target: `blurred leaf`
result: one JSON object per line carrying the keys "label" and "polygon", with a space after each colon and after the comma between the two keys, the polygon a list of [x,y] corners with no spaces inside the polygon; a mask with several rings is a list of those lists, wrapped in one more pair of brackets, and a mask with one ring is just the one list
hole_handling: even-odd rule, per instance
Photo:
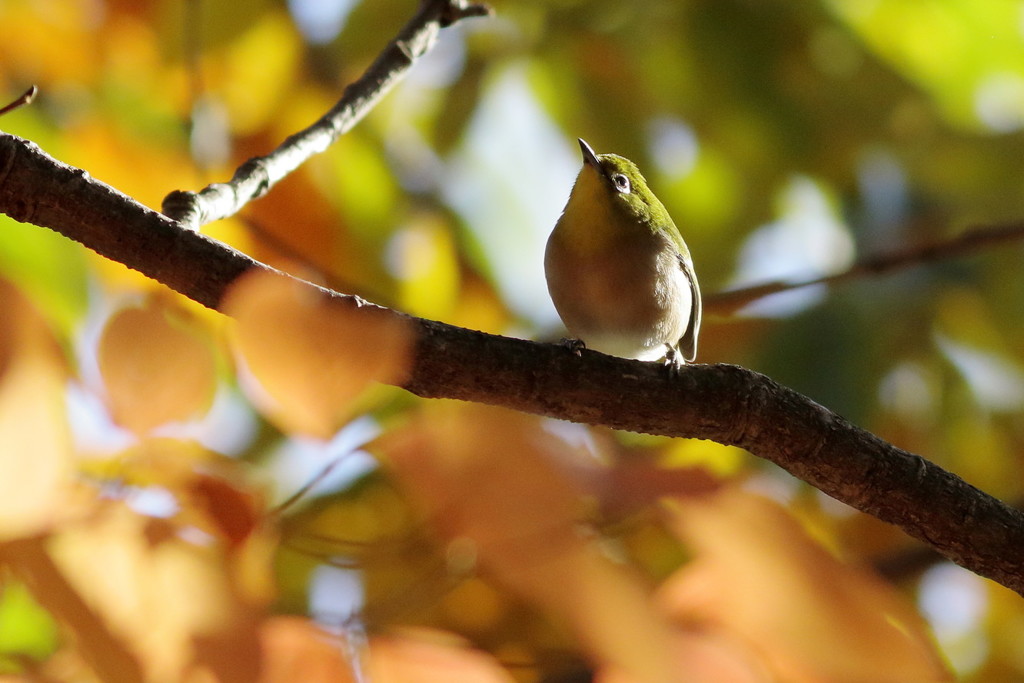
{"label": "blurred leaf", "polygon": [[[196,175],[182,145],[173,145],[177,140],[155,139],[152,134],[142,134],[122,130],[107,118],[97,115],[78,118],[65,135],[62,161],[88,168],[90,175],[113,186],[149,207],[159,207],[169,189],[192,186],[196,181]],[[148,281],[134,271],[130,271],[133,275],[131,282],[135,284]],[[111,261],[99,260],[107,268],[114,268]],[[154,159],[160,159],[160,164],[153,164]]]}
{"label": "blurred leaf", "polygon": [[660,589],[663,604],[677,622],[698,630],[710,629],[726,634],[734,644],[756,644],[747,655],[758,657],[776,678],[794,683],[825,681],[952,681],[921,618],[906,601],[873,574],[842,563],[814,543],[784,509],[769,500],[733,489],[712,496],[675,501],[673,523],[681,537],[690,544],[697,558]]}
{"label": "blurred leaf", "polygon": [[49,545],[52,561],[41,553],[27,556],[20,566],[36,581],[35,597],[74,633],[84,655],[100,674],[119,669],[118,677],[105,676],[109,680],[182,680],[191,672],[206,671],[224,681],[254,681],[260,663],[255,618],[263,600],[242,593],[220,548],[216,544],[187,542],[168,521],[144,518],[115,503],[102,504],[90,518],[66,527]]}
{"label": "blurred leaf", "polygon": [[[30,74],[27,80],[33,81],[45,89],[49,83],[75,83],[81,86],[94,82],[100,66],[100,55],[94,48],[95,36],[90,29],[90,10],[85,3],[61,2],[43,6],[31,0],[6,0],[0,7],[0,22],[5,28],[5,39],[0,46],[0,61],[3,71]],[[68,54],[75,54],[77,58],[69,59]]]}
{"label": "blurred leaf", "polygon": [[322,165],[322,160],[316,160],[307,167],[292,174],[276,186],[273,192],[253,206],[250,214],[255,222],[254,247],[253,255],[272,265],[289,265],[299,260],[306,268],[338,276],[347,282],[363,280],[366,265],[357,263],[357,258],[361,253],[332,204],[331,195],[326,193],[323,186],[329,183],[316,172]]}
{"label": "blurred leaf", "polygon": [[460,266],[451,233],[447,226],[435,216],[421,216],[396,234],[391,249],[391,259],[400,275],[400,308],[413,315],[439,320],[448,319],[454,307],[460,284]]}
{"label": "blurred leaf", "polygon": [[441,154],[447,154],[457,145],[476,109],[483,87],[486,71],[480,62],[472,62],[470,68],[466,69],[459,79],[452,85],[443,100],[443,107],[435,118],[440,125],[434,133],[433,147]]}
{"label": "blurred leaf", "polygon": [[[680,630],[673,634],[670,650],[677,672],[685,672],[685,683],[778,683],[779,679],[772,675],[744,644],[712,629],[702,631],[690,630]],[[594,678],[594,683],[645,683],[616,671],[599,671]]]}
{"label": "blurred leaf", "polygon": [[69,336],[75,324],[79,323],[85,312],[88,301],[86,261],[79,245],[53,232],[30,225],[20,224],[5,216],[0,216],[0,270],[34,301],[41,311],[65,336]]}
{"label": "blurred leaf", "polygon": [[[238,135],[250,134],[266,126],[269,118],[275,117],[295,79],[300,57],[299,35],[288,17],[279,11],[266,13],[229,47],[224,65],[224,70],[214,87],[222,93],[232,129]],[[219,3],[202,3],[206,6]]]}
{"label": "blurred leaf", "polygon": [[[213,2],[199,2],[193,4],[185,6],[177,2],[162,2],[157,4],[157,11],[151,19],[160,26],[165,50],[174,57],[180,58],[182,48],[190,43],[183,37],[189,32],[199,32],[201,39],[198,44],[204,49],[217,49],[241,37],[268,14],[280,9],[270,0],[256,0],[237,6]],[[116,0],[116,5],[129,4],[122,0]],[[122,11],[131,8],[118,7]]]}
{"label": "blurred leaf", "polygon": [[[907,76],[929,91],[939,102],[953,121],[961,125],[974,126],[978,119],[997,130],[1020,127],[1024,122],[1021,106],[1024,101],[1024,66],[1019,28],[1020,7],[1012,2],[975,3],[962,0],[891,1],[870,7],[845,0],[831,0],[827,4],[865,39],[866,43]],[[1003,78],[1007,91],[1000,95],[997,78]],[[943,49],[934,49],[940,43]]]}
{"label": "blurred leaf", "polygon": [[226,299],[224,310],[236,320],[234,335],[236,348],[262,390],[250,392],[255,403],[285,430],[328,438],[351,416],[355,401],[373,381],[398,383],[409,363],[411,332],[403,321],[386,312],[367,307],[360,309],[353,302],[310,293],[307,287],[271,273],[253,272],[237,281]]}
{"label": "blurred leaf", "polygon": [[331,187],[329,195],[346,219],[346,224],[350,230],[368,243],[381,244],[394,226],[391,222],[394,209],[399,202],[398,190],[396,182],[379,146],[358,135],[350,135],[340,139],[327,154],[325,158],[329,162]]}
{"label": "blurred leaf", "polygon": [[660,194],[672,209],[677,223],[686,233],[686,237],[690,239],[694,229],[712,233],[724,229],[732,229],[740,210],[742,189],[731,165],[721,157],[719,151],[708,145],[702,148],[691,171],[674,183],[665,183]]}
{"label": "blurred leaf", "polygon": [[47,327],[28,302],[8,283],[0,280],[0,442],[3,446],[0,450],[0,541],[39,534],[61,520],[69,511],[68,501],[73,471],[71,444],[63,398],[64,385],[67,375],[63,360]]}
{"label": "blurred leaf", "polygon": [[440,633],[432,633],[420,630],[395,637],[379,637],[371,640],[368,671],[371,679],[377,683],[510,683],[515,680],[492,658],[482,653],[471,649],[451,636]]}
{"label": "blurred leaf", "polygon": [[298,681],[305,683],[355,683],[354,664],[346,660],[343,654],[339,636],[325,631],[309,620],[297,617],[279,616],[266,620],[261,627],[260,639],[263,651],[264,662],[257,683],[292,683]]}
{"label": "blurred leaf", "polygon": [[567,446],[542,430],[538,419],[511,412],[472,404],[440,402],[425,406],[419,419],[400,433],[390,434],[380,442],[390,465],[421,501],[450,542],[448,559],[454,566],[479,561],[503,583],[572,628],[598,664],[633,675],[639,681],[673,681],[668,655],[669,635],[660,615],[653,610],[637,578],[607,560],[596,544],[580,535],[577,525],[583,490],[558,463]]}
{"label": "blurred leaf", "polygon": [[658,462],[661,466],[673,468],[701,466],[722,477],[738,474],[742,465],[746,460],[745,451],[736,447],[726,446],[713,442],[704,440],[673,439],[661,452]]}
{"label": "blurred leaf", "polygon": [[156,486],[173,490],[181,490],[187,487],[197,471],[204,471],[216,467],[218,458],[224,457],[209,451],[196,442],[164,437],[146,437],[133,442],[126,450],[120,451],[108,458],[96,456],[83,460],[79,469],[84,473],[101,479],[116,480],[129,486],[141,488]]}
{"label": "blurred leaf", "polygon": [[48,613],[34,600],[24,584],[10,580],[4,580],[0,585],[0,671],[4,670],[3,659],[24,656],[38,661],[53,653],[57,646],[58,636],[56,625]]}
{"label": "blurred leaf", "polygon": [[235,547],[243,543],[261,525],[263,509],[262,502],[252,491],[233,485],[224,478],[200,474],[192,479],[190,490],[191,498],[189,508],[205,515],[212,524],[217,536],[225,540],[230,547]]}
{"label": "blurred leaf", "polygon": [[[51,557],[43,540],[38,537],[12,543],[7,546],[7,564],[32,588],[34,598],[58,620],[63,627],[75,635],[77,642],[76,653],[99,680],[116,680],[128,683],[143,682],[144,674],[135,652],[112,630],[96,607],[73,586]],[[93,586],[93,594],[99,590]]]}
{"label": "blurred leaf", "polygon": [[366,67],[382,48],[416,11],[417,5],[413,0],[398,0],[381,4],[364,0],[355,2],[346,24],[338,38],[331,44],[338,54],[338,60],[345,68],[343,83],[352,80]]}
{"label": "blurred leaf", "polygon": [[99,362],[105,385],[107,402],[112,416],[121,425],[142,436],[160,425],[197,416],[209,408],[216,386],[216,362],[211,342],[200,328],[180,311],[151,298],[144,307],[124,309],[115,314],[107,323],[99,344]]}

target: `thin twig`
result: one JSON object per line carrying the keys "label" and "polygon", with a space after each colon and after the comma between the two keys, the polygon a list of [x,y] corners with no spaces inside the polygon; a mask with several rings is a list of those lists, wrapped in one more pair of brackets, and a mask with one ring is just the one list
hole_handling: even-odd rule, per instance
{"label": "thin twig", "polygon": [[911,247],[865,257],[843,272],[826,276],[797,281],[778,280],[709,295],[703,298],[704,309],[723,316],[733,313],[747,304],[770,295],[814,285],[835,285],[866,276],[877,276],[901,269],[962,255],[1011,242],[1024,240],[1024,220],[1005,224],[972,227],[956,237],[945,241]]}
{"label": "thin twig", "polygon": [[279,516],[305,496],[314,488],[325,480],[353,451],[349,451],[335,457],[303,485],[284,501],[270,511],[270,516]]}
{"label": "thin twig", "polygon": [[16,99],[10,103],[0,108],[0,116],[1,116],[21,107],[31,103],[39,92],[37,86],[33,85]]}
{"label": "thin twig", "polygon": [[239,167],[229,182],[212,184],[199,192],[173,191],[163,201],[163,212],[189,229],[197,230],[203,225],[235,214],[249,202],[262,196],[278,182],[314,155],[322,152],[363,118],[389,90],[401,80],[416,60],[428,52],[436,42],[441,29],[463,18],[485,16],[491,13],[487,6],[462,0],[423,0],[420,9],[359,79],[348,86],[341,98],[324,116],[307,128],[289,137],[269,155],[250,159]]}

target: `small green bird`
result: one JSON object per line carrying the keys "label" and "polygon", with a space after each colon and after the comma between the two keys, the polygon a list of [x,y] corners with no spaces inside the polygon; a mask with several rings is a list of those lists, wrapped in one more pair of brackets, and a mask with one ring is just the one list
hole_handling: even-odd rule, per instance
{"label": "small green bird", "polygon": [[565,208],[548,239],[544,263],[549,294],[569,333],[589,348],[612,355],[643,360],[664,359],[670,363],[689,362],[695,359],[701,318],[701,297],[689,250],[663,204],[657,199],[634,163],[615,154],[596,154],[584,140],[579,139],[584,161]]}

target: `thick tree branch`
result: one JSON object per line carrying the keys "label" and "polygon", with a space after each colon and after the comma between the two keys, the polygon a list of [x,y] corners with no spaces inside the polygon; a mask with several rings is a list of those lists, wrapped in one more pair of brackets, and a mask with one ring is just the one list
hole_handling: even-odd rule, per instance
{"label": "thick tree branch", "polygon": [[212,184],[199,192],[173,191],[163,201],[163,212],[187,227],[197,230],[203,225],[235,214],[249,202],[264,195],[278,182],[315,154],[323,152],[339,137],[361,120],[390,89],[400,81],[417,59],[427,53],[435,43],[441,29],[463,18],[485,16],[491,11],[484,5],[463,0],[423,0],[419,11],[388,45],[362,76],[347,87],[339,101],[320,119],[305,129],[289,137],[268,155],[251,159],[239,167],[229,182]]}
{"label": "thick tree branch", "polygon": [[[412,369],[404,388],[422,397],[446,397],[503,406],[540,415],[646,433],[705,439],[738,446],[773,462],[835,498],[901,528],[964,567],[1024,594],[1024,515],[924,459],[890,445],[803,396],[755,372],[729,365],[691,365],[674,374],[662,365],[619,359],[584,350],[580,358],[563,347],[501,337],[407,316],[387,309],[361,305],[369,314],[401,316],[413,326],[416,339]],[[142,273],[209,307],[217,309],[228,287],[239,275],[253,268],[272,269],[225,245],[186,229],[79,170],[52,159],[30,141],[0,133],[0,211],[17,220],[50,228]],[[330,292],[331,296],[360,305],[356,298]]]}

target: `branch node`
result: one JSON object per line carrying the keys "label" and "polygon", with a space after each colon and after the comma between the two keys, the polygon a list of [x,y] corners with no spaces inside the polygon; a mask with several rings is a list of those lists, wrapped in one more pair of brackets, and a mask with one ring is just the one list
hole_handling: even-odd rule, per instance
{"label": "branch node", "polygon": [[34,100],[38,92],[37,86],[33,85],[12,102],[0,108],[0,116],[8,113],[16,109],[29,104]]}
{"label": "branch node", "polygon": [[243,163],[236,172],[234,181],[243,180],[250,178],[255,180],[256,186],[249,199],[256,199],[262,197],[269,191],[273,184],[271,181],[266,157],[254,157]]}
{"label": "branch node", "polygon": [[398,40],[395,44],[399,51],[404,55],[410,65],[415,60],[416,56],[413,49],[409,45],[407,41],[402,40]]}
{"label": "branch node", "polygon": [[477,17],[484,17],[493,15],[493,9],[488,5],[481,3],[471,3],[464,0],[453,0],[455,1],[449,2],[441,16],[440,21],[441,28],[447,28],[461,19]]}
{"label": "branch node", "polygon": [[162,212],[183,227],[192,231],[198,231],[201,224],[201,210],[199,206],[199,198],[198,194],[190,191],[172,190],[164,199],[162,203]]}

